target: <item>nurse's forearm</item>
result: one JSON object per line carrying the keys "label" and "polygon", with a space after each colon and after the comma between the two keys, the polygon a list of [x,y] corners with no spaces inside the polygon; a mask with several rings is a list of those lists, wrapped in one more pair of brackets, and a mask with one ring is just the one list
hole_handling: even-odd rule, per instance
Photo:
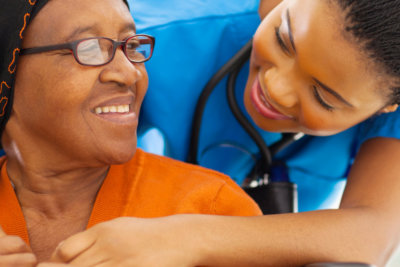
{"label": "nurse's forearm", "polygon": [[193,224],[187,224],[188,229],[194,229],[198,233],[196,242],[199,246],[203,261],[200,266],[284,266],[300,266],[310,263],[332,261],[354,261],[371,263],[380,265],[387,260],[390,249],[387,241],[393,239],[393,233],[386,229],[385,220],[378,214],[367,209],[359,209],[329,210],[304,213],[281,215],[271,215],[259,217],[245,217],[199,216],[192,220]]}
{"label": "nurse's forearm", "polygon": [[281,2],[283,1],[281,0],[260,0],[260,2],[258,12],[259,13],[261,18],[263,18],[276,6]]}

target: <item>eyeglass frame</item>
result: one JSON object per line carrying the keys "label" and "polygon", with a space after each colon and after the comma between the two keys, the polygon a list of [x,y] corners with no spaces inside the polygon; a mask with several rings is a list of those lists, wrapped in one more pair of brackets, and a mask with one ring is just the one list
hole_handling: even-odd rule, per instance
{"label": "eyeglass frame", "polygon": [[[114,59],[117,48],[121,48],[124,54],[129,61],[133,63],[142,63],[148,61],[152,57],[154,49],[155,43],[155,37],[145,34],[136,34],[129,37],[122,41],[114,41],[113,39],[106,37],[93,37],[85,38],[66,43],[61,44],[44,46],[28,48],[21,49],[20,55],[24,55],[35,54],[53,51],[67,49],[71,51],[77,63],[84,66],[103,66],[109,63]],[[113,46],[113,50],[111,58],[107,62],[100,64],[87,64],[80,62],[77,53],[77,49],[78,45],[82,42],[91,39],[106,39],[112,42]],[[149,38],[151,41],[151,49],[149,57],[143,60],[139,61],[132,60],[127,56],[126,49],[126,45],[129,40],[135,37],[140,37],[140,36]]]}

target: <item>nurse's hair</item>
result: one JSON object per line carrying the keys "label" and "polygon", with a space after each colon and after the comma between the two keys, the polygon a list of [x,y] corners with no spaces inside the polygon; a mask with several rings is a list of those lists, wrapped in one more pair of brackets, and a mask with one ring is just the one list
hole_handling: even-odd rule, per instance
{"label": "nurse's hair", "polygon": [[350,32],[362,46],[363,50],[382,68],[385,73],[394,78],[394,85],[391,89],[388,104],[400,104],[400,0],[334,0],[343,10],[346,18],[345,27],[346,32]]}

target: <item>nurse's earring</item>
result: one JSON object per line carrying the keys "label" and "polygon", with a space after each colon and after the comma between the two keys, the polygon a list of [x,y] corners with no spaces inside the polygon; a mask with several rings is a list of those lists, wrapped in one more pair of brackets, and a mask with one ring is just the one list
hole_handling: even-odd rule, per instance
{"label": "nurse's earring", "polygon": [[380,114],[384,113],[388,113],[396,111],[399,105],[398,104],[394,104],[394,105],[387,106],[379,111],[378,113]]}

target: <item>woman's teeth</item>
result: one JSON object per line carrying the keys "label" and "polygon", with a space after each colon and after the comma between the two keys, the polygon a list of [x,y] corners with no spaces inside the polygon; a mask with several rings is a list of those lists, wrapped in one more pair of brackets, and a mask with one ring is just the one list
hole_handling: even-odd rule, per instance
{"label": "woman's teeth", "polygon": [[119,105],[115,106],[109,106],[99,107],[95,108],[95,113],[97,114],[114,113],[128,113],[129,111],[129,105]]}

